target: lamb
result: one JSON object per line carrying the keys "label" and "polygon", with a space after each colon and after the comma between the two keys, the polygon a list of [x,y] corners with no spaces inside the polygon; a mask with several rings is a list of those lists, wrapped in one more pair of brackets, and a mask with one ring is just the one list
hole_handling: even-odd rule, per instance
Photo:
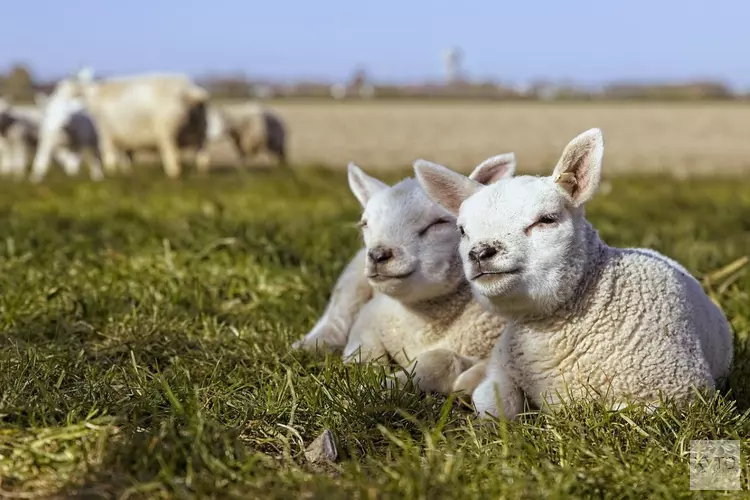
{"label": "lamb", "polygon": [[[207,107],[207,119],[206,140],[209,144],[218,143],[225,140],[230,141],[239,157],[241,165],[246,165],[253,156],[263,153],[275,158],[279,164],[286,165],[287,160],[286,149],[286,131],[283,123],[277,115],[268,109],[256,103],[247,103],[241,106],[221,107],[212,104]],[[204,174],[208,168],[208,162],[198,163],[199,170]]]}
{"label": "lamb", "polygon": [[54,154],[63,166],[68,175],[76,175],[80,169],[81,154],[87,155],[90,177],[94,181],[101,181],[104,177],[102,172],[98,133],[94,122],[80,98],[71,98],[70,82],[62,81],[50,96],[37,94],[36,102],[43,114],[40,125],[39,142],[32,168],[30,180],[35,183],[40,182],[46,175],[49,168],[50,158]]}
{"label": "lamb", "polygon": [[229,107],[214,111],[220,114],[225,126],[225,134],[230,137],[234,144],[243,164],[247,163],[253,156],[263,153],[274,157],[279,164],[285,165],[287,161],[286,142],[287,133],[283,122],[278,115],[266,107],[254,102],[249,102],[242,106]]}
{"label": "lamb", "polygon": [[706,296],[699,283],[682,266],[652,250],[608,247],[585,217],[584,206],[593,196],[599,185],[604,142],[600,129],[591,129],[574,138],[565,148],[551,177],[517,176],[486,187],[444,167],[426,161],[415,161],[416,177],[429,196],[456,216],[461,237],[459,250],[465,274],[477,299],[488,309],[507,318],[510,324],[493,350],[485,378],[471,396],[479,415],[514,419],[522,409],[523,393],[535,407],[548,411],[567,399],[591,395],[618,409],[634,402],[657,408],[663,396],[681,403],[692,401],[697,391],[713,392],[728,377],[733,355],[732,333],[723,312]]}
{"label": "lamb", "polygon": [[178,178],[181,172],[179,149],[192,146],[196,151],[196,161],[200,167],[210,160],[205,146],[206,130],[206,108],[209,96],[207,91],[182,74],[144,74],[94,81],[92,70],[85,68],[74,77],[60,81],[54,91],[60,101],[64,98],[69,100],[80,99],[96,124],[105,171],[114,172],[120,167],[119,152],[123,152],[131,159],[133,151],[159,149],[166,175],[171,178]]}
{"label": "lamb", "polygon": [[4,175],[13,174],[17,177],[22,177],[29,159],[37,145],[38,139],[39,117],[35,110],[25,110],[12,106],[10,102],[0,97],[0,173]]}
{"label": "lamb", "polygon": [[[365,244],[339,278],[325,313],[313,330],[294,346],[309,350],[321,345],[333,349],[342,349],[345,362],[387,361],[389,357],[408,371],[413,371],[417,389],[444,393],[455,391],[470,394],[482,378],[486,361],[497,338],[501,335],[505,322],[500,317],[483,310],[472,298],[470,287],[464,276],[456,249],[459,239],[453,216],[429,200],[414,178],[408,178],[391,187],[366,174],[354,164],[349,164],[349,185],[364,209],[360,224]],[[515,162],[513,153],[491,158],[477,167],[470,176],[478,182],[488,183],[513,173]],[[403,382],[406,378],[406,370],[395,376]]]}
{"label": "lamb", "polygon": [[[18,178],[22,178],[29,161],[36,154],[39,158],[39,148],[43,150],[46,158],[44,168],[45,173],[51,156],[60,164],[68,175],[76,175],[82,160],[78,152],[97,137],[93,124],[73,110],[65,112],[65,116],[60,120],[65,125],[55,132],[54,141],[40,141],[46,137],[42,130],[45,126],[48,97],[39,91],[34,98],[37,106],[25,108],[12,106],[4,99],[0,99],[0,156],[2,160],[0,171],[3,175],[13,174]],[[32,181],[39,181],[43,176],[32,176]],[[92,172],[92,177],[96,177],[96,172]]]}

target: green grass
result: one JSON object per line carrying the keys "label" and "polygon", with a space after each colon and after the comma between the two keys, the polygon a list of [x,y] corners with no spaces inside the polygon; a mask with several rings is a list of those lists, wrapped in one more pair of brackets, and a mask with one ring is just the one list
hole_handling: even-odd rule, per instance
{"label": "green grass", "polygon": [[[575,403],[551,415],[532,414],[513,424],[480,426],[456,400],[380,390],[381,372],[372,367],[343,367],[339,360],[290,352],[289,345],[309,329],[322,311],[335,278],[360,243],[352,224],[360,213],[343,174],[301,168],[293,178],[278,172],[215,175],[169,183],[156,172],[101,183],[55,178],[42,186],[4,182],[0,187],[0,479],[0,497],[161,498],[444,498],[690,497],[687,453],[692,439],[741,439],[745,460],[750,452],[750,270],[710,285],[736,331],[736,359],[728,395],[681,411],[667,407],[649,416],[637,408],[614,414],[593,404]],[[693,181],[682,183],[657,178],[615,179],[611,195],[597,197],[587,212],[609,244],[651,246],[680,261],[700,278],[750,253],[750,181]],[[326,427],[334,432],[347,458],[332,467],[317,470],[305,462],[303,449]],[[743,488],[747,490],[750,467],[743,461]]]}

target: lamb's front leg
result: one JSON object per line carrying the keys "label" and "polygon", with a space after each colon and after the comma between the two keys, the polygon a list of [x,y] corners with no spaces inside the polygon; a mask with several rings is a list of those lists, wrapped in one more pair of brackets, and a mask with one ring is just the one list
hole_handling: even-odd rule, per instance
{"label": "lamb's front leg", "polygon": [[498,367],[491,367],[485,380],[480,383],[472,394],[472,401],[479,416],[484,418],[493,417],[513,420],[523,411],[523,393],[503,370]]}
{"label": "lamb's front leg", "polygon": [[507,420],[514,420],[523,410],[524,395],[521,389],[509,375],[505,367],[508,362],[506,358],[508,350],[507,345],[513,337],[512,329],[509,325],[494,346],[486,367],[486,376],[473,392],[471,396],[475,409],[480,418],[503,418]]}
{"label": "lamb's front leg", "polygon": [[459,377],[476,363],[476,360],[459,354],[449,349],[439,348],[430,350],[419,355],[405,368],[394,375],[395,380],[402,386],[406,383],[409,374],[413,374],[413,382],[419,390],[426,392],[436,392],[444,394],[448,394],[452,391],[454,384]]}
{"label": "lamb's front leg", "polygon": [[470,396],[478,386],[486,377],[489,360],[485,359],[477,363],[462,373],[456,379],[452,387],[452,392],[458,393]]}
{"label": "lamb's front leg", "polygon": [[53,158],[61,165],[66,175],[70,176],[74,176],[78,174],[80,170],[81,156],[75,153],[66,147],[58,147],[52,154]]}
{"label": "lamb's front leg", "polygon": [[366,257],[366,249],[363,248],[357,253],[344,270],[337,281],[328,304],[324,313],[312,329],[304,337],[293,344],[294,349],[314,350],[318,348],[336,350],[342,349],[347,345],[351,328],[362,306],[372,298],[373,291],[365,275]]}
{"label": "lamb's front leg", "polygon": [[388,353],[382,341],[380,329],[372,327],[373,323],[372,318],[364,312],[357,320],[353,326],[346,344],[343,350],[342,359],[345,364],[356,363],[363,363],[375,361],[381,364],[389,364],[389,358]]}

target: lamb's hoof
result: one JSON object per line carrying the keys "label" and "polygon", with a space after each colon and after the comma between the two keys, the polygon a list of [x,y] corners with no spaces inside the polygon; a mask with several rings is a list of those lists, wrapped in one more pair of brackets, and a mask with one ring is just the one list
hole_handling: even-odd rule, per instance
{"label": "lamb's hoof", "polygon": [[399,387],[404,387],[405,383],[401,377],[398,377],[398,374],[394,375],[386,375],[384,381],[384,385],[387,390],[393,390]]}
{"label": "lamb's hoof", "polygon": [[301,350],[309,352],[328,353],[333,353],[341,349],[343,347],[324,341],[326,340],[310,338],[306,336],[292,343],[292,349],[297,350]]}
{"label": "lamb's hoof", "polygon": [[398,388],[403,389],[408,386],[411,390],[419,390],[414,380],[410,378],[408,373],[402,370],[397,372],[386,375],[385,381],[385,385],[388,390],[393,390]]}
{"label": "lamb's hoof", "polygon": [[313,352],[318,351],[335,353],[343,350],[346,346],[347,340],[346,335],[342,335],[339,331],[323,318],[309,331],[303,337],[292,344],[293,349],[310,351]]}

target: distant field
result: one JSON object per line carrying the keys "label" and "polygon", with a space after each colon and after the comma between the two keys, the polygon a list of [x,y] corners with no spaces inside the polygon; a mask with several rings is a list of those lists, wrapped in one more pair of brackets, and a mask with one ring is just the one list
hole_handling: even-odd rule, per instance
{"label": "distant field", "polygon": [[342,168],[351,160],[366,168],[392,167],[409,165],[419,156],[457,168],[467,170],[488,156],[507,151],[516,151],[521,170],[552,167],[564,145],[578,133],[592,127],[602,127],[605,137],[605,172],[621,172],[627,170],[691,173],[750,171],[750,106],[736,103],[657,104],[637,103],[586,104],[430,102],[381,102],[359,103],[307,102],[271,102],[287,122],[290,130],[290,155],[295,163],[319,163]]}
{"label": "distant field", "polygon": [[[400,168],[411,165],[416,158],[422,157],[466,171],[488,156],[508,151],[516,151],[521,171],[551,169],[565,144],[577,134],[591,127],[602,127],[605,137],[605,174],[629,172],[666,172],[680,176],[718,172],[729,174],[750,172],[750,105],[743,103],[565,103],[376,101],[372,102],[290,101],[273,101],[268,105],[280,113],[289,128],[290,159],[296,164],[316,164],[343,168],[351,160],[367,169]],[[215,164],[231,164],[237,158],[228,142],[213,146]],[[225,101],[220,106],[236,105]]]}

